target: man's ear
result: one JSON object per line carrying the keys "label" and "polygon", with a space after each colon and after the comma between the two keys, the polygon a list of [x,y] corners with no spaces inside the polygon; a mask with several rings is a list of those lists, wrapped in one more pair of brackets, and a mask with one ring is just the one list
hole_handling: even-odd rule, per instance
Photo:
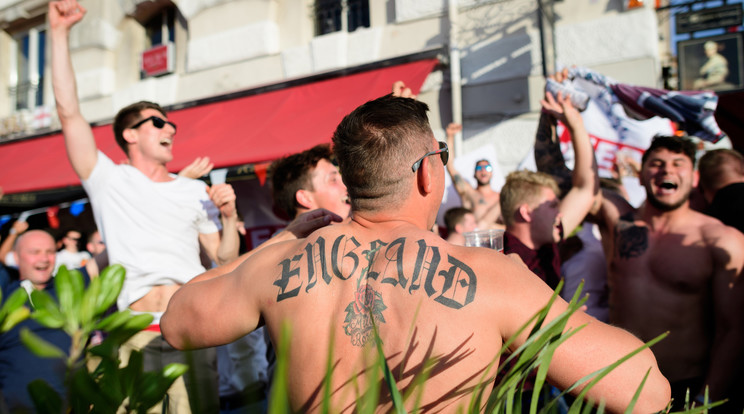
{"label": "man's ear", "polygon": [[429,161],[430,157],[425,157],[422,161],[419,168],[416,172],[416,178],[418,187],[420,192],[424,195],[429,194],[433,191],[433,181],[431,168],[431,164]]}
{"label": "man's ear", "polygon": [[295,194],[295,198],[298,203],[303,207],[310,210],[314,209],[315,204],[313,195],[308,191],[304,189],[299,189]]}
{"label": "man's ear", "polygon": [[131,144],[136,142],[136,132],[134,129],[128,128],[129,129],[125,129],[122,133],[122,135],[124,139],[127,143]]}
{"label": "man's ear", "polygon": [[517,219],[528,223],[531,222],[532,207],[531,209],[528,204],[524,203],[522,204],[521,204],[517,210],[517,215],[518,215]]}
{"label": "man's ear", "polygon": [[692,183],[693,187],[698,187],[699,185],[699,179],[700,177],[699,172],[696,168],[693,172],[692,179],[693,182]]}

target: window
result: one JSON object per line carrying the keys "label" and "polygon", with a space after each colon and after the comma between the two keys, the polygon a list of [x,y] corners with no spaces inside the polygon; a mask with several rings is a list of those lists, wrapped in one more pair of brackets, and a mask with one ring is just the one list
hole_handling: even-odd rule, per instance
{"label": "window", "polygon": [[148,20],[144,25],[148,40],[147,48],[175,41],[175,9],[171,7],[167,7],[162,9],[160,13],[157,13]]}
{"label": "window", "polygon": [[13,108],[17,110],[24,109],[31,109],[44,104],[44,77],[46,33],[43,25],[13,35],[11,59],[11,73],[10,92]]}
{"label": "window", "polygon": [[345,31],[352,32],[360,27],[370,27],[369,0],[315,0],[314,12],[316,31],[316,36],[339,31]]}

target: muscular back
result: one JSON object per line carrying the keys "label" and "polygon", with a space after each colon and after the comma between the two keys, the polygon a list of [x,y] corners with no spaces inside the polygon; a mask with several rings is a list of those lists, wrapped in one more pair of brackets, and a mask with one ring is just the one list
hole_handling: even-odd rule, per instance
{"label": "muscular back", "polygon": [[731,260],[723,240],[726,229],[720,222],[688,209],[684,215],[655,231],[636,214],[626,214],[616,223],[613,234],[614,245],[609,270],[610,302],[610,319],[612,323],[627,329],[647,341],[666,331],[670,332],[669,336],[654,347],[660,368],[670,381],[675,381],[700,377],[706,375],[714,334],[714,290],[716,285],[735,276],[734,271],[725,269]]}
{"label": "muscular back", "polygon": [[[318,411],[322,399],[328,352],[332,350],[330,400],[332,411],[352,411],[361,392],[374,383],[382,383],[381,373],[374,366],[376,354],[372,320],[377,328],[385,357],[400,390],[405,394],[415,382],[414,378],[429,368],[419,404],[426,410],[452,412],[470,402],[477,384],[484,384],[483,393],[490,394],[502,340],[517,335],[514,348],[524,343],[530,329],[517,333],[548,301],[553,291],[525,267],[491,249],[453,246],[434,234],[402,221],[392,220],[381,223],[357,222],[326,227],[313,233],[309,238],[274,244],[258,251],[233,271],[223,275],[185,285],[173,296],[161,323],[165,338],[178,349],[206,347],[232,342],[264,323],[276,345],[279,341],[283,324],[288,323],[292,331],[289,349],[289,398],[294,411]],[[642,344],[636,338],[619,329],[604,324],[579,311],[570,318],[566,329],[583,328],[555,350],[548,374],[550,382],[565,389],[580,379],[610,364]],[[645,351],[619,367],[588,392],[593,400],[605,399],[609,412],[623,411],[649,367],[653,374],[642,394],[640,412],[658,411],[668,400],[668,384],[659,372],[651,351]],[[567,309],[567,304],[558,298],[546,318],[548,322]],[[387,386],[382,384],[378,409],[387,411],[391,408]],[[407,400],[405,409],[413,410],[416,397]]]}
{"label": "muscular back", "polygon": [[[295,407],[312,408],[319,404],[316,393],[322,384],[329,347],[334,351],[333,401],[343,408],[355,402],[354,379],[346,373],[356,373],[362,390],[368,386],[366,371],[375,360],[373,319],[391,368],[401,390],[406,389],[428,360],[435,362],[423,389],[428,397],[423,400],[431,408],[465,404],[470,401],[472,387],[484,378],[491,378],[494,374],[485,372],[503,342],[495,318],[492,326],[481,326],[484,316],[496,314],[497,304],[488,298],[494,284],[485,274],[468,263],[469,255],[451,246],[430,232],[417,231],[374,233],[358,229],[351,235],[335,226],[316,233],[309,239],[293,244],[283,260],[277,262],[273,273],[256,281],[265,295],[260,310],[275,344],[281,320],[290,320],[293,339],[290,354],[290,387]],[[494,263],[505,262],[505,258],[494,253]],[[370,378],[380,382],[379,372]],[[448,397],[442,400],[437,397],[444,394]]]}

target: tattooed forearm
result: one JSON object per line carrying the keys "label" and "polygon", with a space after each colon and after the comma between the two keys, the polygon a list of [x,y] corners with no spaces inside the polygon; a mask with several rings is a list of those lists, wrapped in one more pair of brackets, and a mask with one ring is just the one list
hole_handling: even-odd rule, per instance
{"label": "tattooed forearm", "polygon": [[535,160],[538,171],[543,172],[552,176],[556,179],[563,194],[570,189],[571,183],[571,172],[566,166],[560,146],[560,141],[556,134],[556,122],[554,118],[547,114],[541,114],[536,136],[534,151]]}

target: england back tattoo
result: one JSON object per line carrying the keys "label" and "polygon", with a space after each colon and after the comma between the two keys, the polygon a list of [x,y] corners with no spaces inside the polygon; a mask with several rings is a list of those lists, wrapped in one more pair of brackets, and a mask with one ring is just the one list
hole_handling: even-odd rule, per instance
{"label": "england back tattoo", "polygon": [[[385,322],[382,312],[387,308],[380,292],[366,282],[370,279],[402,289],[413,295],[423,286],[423,292],[430,298],[444,306],[454,309],[459,309],[474,301],[477,287],[477,279],[473,270],[463,262],[449,255],[443,264],[438,247],[428,245],[424,239],[416,241],[411,248],[416,248],[416,257],[413,270],[410,275],[405,274],[403,265],[404,251],[409,240],[405,238],[399,238],[389,243],[378,240],[371,242],[368,248],[363,248],[355,238],[341,235],[334,240],[330,249],[330,264],[326,262],[328,244],[323,237],[319,237],[313,242],[307,244],[301,253],[280,262],[281,272],[273,284],[278,287],[277,302],[294,298],[302,293],[306,294],[325,285],[346,281],[356,275],[355,297],[347,307],[344,332],[351,337],[353,345],[362,346],[372,339],[373,325]],[[374,268],[382,271],[372,271],[373,264],[378,264]]]}

